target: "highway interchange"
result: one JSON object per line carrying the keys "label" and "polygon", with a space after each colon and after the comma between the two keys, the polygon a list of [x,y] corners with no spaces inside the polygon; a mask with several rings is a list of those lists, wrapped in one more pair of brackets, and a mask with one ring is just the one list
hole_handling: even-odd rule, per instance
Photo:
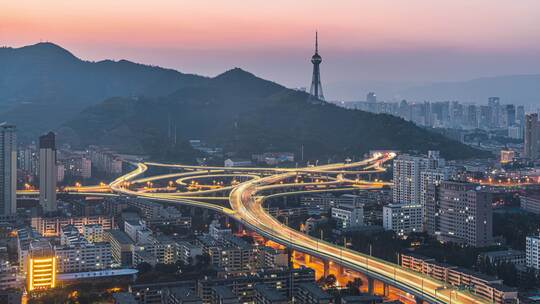
{"label": "highway interchange", "polygon": [[[301,168],[253,168],[193,166],[174,164],[150,163],[136,163],[134,170],[116,179],[108,185],[70,188],[66,192],[83,194],[111,192],[115,195],[122,195],[209,209],[225,214],[266,238],[294,250],[327,260],[367,275],[411,294],[418,299],[433,303],[477,304],[490,302],[470,293],[389,262],[313,237],[284,225],[266,211],[264,207],[265,200],[272,197],[330,191],[346,191],[362,189],[379,189],[390,184],[379,180],[371,181],[360,178],[369,174],[378,173],[385,171],[384,163],[396,157],[393,153],[376,153],[372,156],[359,162],[339,163]],[[230,184],[221,186],[207,181],[217,178],[235,179]],[[171,173],[156,175],[148,175],[151,167],[168,169]],[[161,188],[151,187],[155,183],[165,184]],[[177,185],[186,190],[180,192],[173,185]]]}

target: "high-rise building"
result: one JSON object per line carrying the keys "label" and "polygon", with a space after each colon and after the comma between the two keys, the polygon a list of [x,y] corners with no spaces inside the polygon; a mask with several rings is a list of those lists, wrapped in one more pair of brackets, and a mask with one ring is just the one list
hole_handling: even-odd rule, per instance
{"label": "high-rise building", "polygon": [[492,109],[490,106],[482,105],[480,107],[480,112],[479,127],[483,129],[489,129],[491,128],[493,124],[492,120],[493,116],[492,113]]}
{"label": "high-rise building", "polygon": [[318,54],[318,33],[316,33],[315,46],[315,54],[312,56],[311,61],[313,65],[313,70],[312,81],[310,90],[310,94],[314,97],[321,100],[324,100],[324,97],[321,83],[320,72],[320,65],[322,61],[322,57]]}
{"label": "high-rise building", "polygon": [[16,130],[15,126],[9,125],[4,123],[0,125],[0,217],[14,215],[16,212],[16,192],[17,170]]}
{"label": "high-rise building", "polygon": [[401,155],[396,158],[393,163],[393,181],[394,185],[393,192],[393,202],[398,203],[419,204],[421,201],[421,172],[425,171],[429,169],[434,169],[444,165],[444,159],[440,158],[438,151],[429,151],[428,157],[405,155]]}
{"label": "high-rise building", "polygon": [[[430,214],[433,212],[433,204],[438,202],[434,201],[434,196],[435,194],[431,191],[434,191],[433,186],[438,187],[444,180],[448,180],[450,176],[449,170],[445,166],[440,168],[432,169],[428,169],[421,172],[420,177],[420,204],[423,210],[423,225],[424,231],[427,231],[429,233],[434,233],[435,230],[432,229],[433,223],[429,221]],[[431,202],[428,200],[433,200]]]}
{"label": "high-rise building", "polygon": [[44,212],[53,212],[57,210],[56,193],[57,175],[56,154],[55,135],[52,131],[39,138],[39,159],[40,163],[39,168],[40,188],[40,204]]}
{"label": "high-rise building", "polygon": [[466,108],[466,125],[471,128],[477,128],[478,126],[478,113],[477,106],[475,105],[468,105]]}
{"label": "high-rise building", "polygon": [[514,105],[512,104],[508,104],[505,108],[505,123],[506,127],[512,126],[516,124],[516,109]]}
{"label": "high-rise building", "polygon": [[523,126],[525,117],[525,113],[524,106],[522,105],[518,105],[516,111],[516,122],[519,126]]}
{"label": "high-rise building", "polygon": [[375,103],[377,102],[377,98],[375,93],[373,92],[369,92],[366,97],[366,101],[369,103]]}
{"label": "high-rise building", "polygon": [[440,188],[440,203],[439,216],[440,234],[438,237],[441,241],[452,242],[477,247],[487,246],[492,244],[492,215],[491,194],[477,184],[471,183],[451,181],[442,181]]}
{"label": "high-rise building", "polygon": [[439,198],[440,190],[440,183],[429,183],[426,188],[425,199],[423,209],[423,230],[430,235],[436,235],[440,234],[439,212],[440,210],[440,196]]}
{"label": "high-rise building", "polygon": [[532,268],[536,270],[540,270],[540,235],[535,235],[537,236],[528,236],[526,239],[526,266]]}
{"label": "high-rise building", "polygon": [[488,105],[491,109],[492,118],[491,120],[493,129],[494,128],[496,128],[500,127],[501,114],[500,103],[500,98],[498,97],[489,97],[488,100]]}
{"label": "high-rise building", "polygon": [[534,161],[538,158],[539,146],[539,141],[538,143],[539,135],[539,128],[538,113],[533,113],[525,115],[524,138],[524,157]]}

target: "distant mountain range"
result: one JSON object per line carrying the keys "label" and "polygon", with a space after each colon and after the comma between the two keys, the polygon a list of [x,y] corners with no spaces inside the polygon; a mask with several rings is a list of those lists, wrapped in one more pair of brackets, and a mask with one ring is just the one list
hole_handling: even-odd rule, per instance
{"label": "distant mountain range", "polygon": [[97,103],[107,98],[118,96],[157,96],[171,93],[186,85],[205,80],[205,77],[181,73],[174,70],[138,64],[123,60],[117,62],[108,60],[96,62],[83,61],[59,46],[51,43],[39,43],[39,44],[18,48],[0,48],[0,120],[8,120],[18,126],[23,137],[33,137],[52,128],[56,128],[64,121],[72,117],[86,107]]}
{"label": "distant mountain range", "polygon": [[410,100],[422,101],[427,100],[441,101],[442,100],[457,100],[467,102],[487,103],[488,98],[494,96],[500,97],[503,103],[512,103],[528,105],[536,105],[540,104],[540,75],[511,75],[507,76],[488,77],[459,82],[444,82],[422,85],[396,91],[394,94]]}
{"label": "distant mountain range", "polygon": [[94,62],[82,61],[57,45],[43,43],[18,49],[6,48],[0,50],[0,65],[8,68],[0,70],[0,119],[15,123],[24,137],[33,138],[42,132],[53,129],[59,133],[59,139],[79,147],[95,144],[106,145],[120,152],[148,154],[155,159],[183,161],[192,161],[199,154],[190,147],[187,139],[202,139],[211,145],[223,147],[225,151],[240,157],[246,157],[255,152],[272,151],[290,151],[299,154],[303,145],[306,159],[342,159],[346,156],[358,156],[372,149],[395,149],[403,151],[437,149],[449,158],[463,158],[486,155],[485,153],[425,130],[396,117],[343,109],[331,104],[314,100],[306,93],[286,88],[273,82],[262,79],[240,69],[233,69],[213,78],[208,78],[156,67],[147,66],[125,61],[108,61]]}

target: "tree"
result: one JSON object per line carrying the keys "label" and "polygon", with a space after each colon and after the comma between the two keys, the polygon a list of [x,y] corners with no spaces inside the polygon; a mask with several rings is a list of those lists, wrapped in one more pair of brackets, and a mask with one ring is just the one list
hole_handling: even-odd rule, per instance
{"label": "tree", "polygon": [[348,282],[347,285],[346,285],[349,290],[349,293],[352,295],[356,295],[360,294],[360,289],[362,285],[363,287],[363,281],[359,278],[354,278],[354,280]]}
{"label": "tree", "polygon": [[148,263],[144,262],[137,264],[137,269],[139,272],[139,274],[144,274],[149,272],[152,271],[152,266]]}

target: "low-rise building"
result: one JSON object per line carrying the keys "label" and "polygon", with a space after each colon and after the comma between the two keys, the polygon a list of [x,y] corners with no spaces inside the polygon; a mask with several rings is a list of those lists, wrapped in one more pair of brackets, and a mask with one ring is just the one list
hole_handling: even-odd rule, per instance
{"label": "low-rise building", "polygon": [[60,236],[61,227],[69,225],[73,225],[78,229],[80,233],[83,233],[83,226],[95,224],[101,225],[104,230],[113,229],[115,225],[114,222],[114,216],[96,215],[94,216],[86,216],[64,217],[33,217],[31,220],[31,226],[38,232],[45,237]]}
{"label": "low-rise building", "polygon": [[120,266],[128,266],[132,265],[132,247],[134,243],[132,239],[124,232],[120,230],[115,229],[105,231],[104,236],[104,241],[110,243],[111,247],[111,254],[114,264]]}
{"label": "low-rise building", "polygon": [[58,273],[86,272],[89,271],[102,270],[111,268],[112,264],[111,244],[102,242],[98,243],[91,243],[87,241],[86,242],[74,245],[60,246],[55,247],[54,249],[57,262],[57,269]]}
{"label": "low-rise building", "polygon": [[502,280],[466,269],[441,263],[437,263],[434,259],[412,254],[401,254],[401,266],[408,269],[424,274],[457,287],[464,287],[469,289],[477,295],[497,304],[513,303],[517,303],[517,290],[509,287],[502,284]]}
{"label": "low-rise building", "polygon": [[177,257],[183,264],[188,265],[193,265],[197,263],[197,258],[203,255],[203,250],[202,246],[190,243],[186,241],[182,241],[177,243]]}
{"label": "low-rise building", "polygon": [[254,303],[255,299],[255,294],[254,285],[258,283],[265,284],[282,292],[288,298],[292,298],[299,288],[300,283],[315,282],[315,275],[313,270],[308,268],[297,268],[299,269],[281,270],[277,269],[269,270],[263,270],[246,275],[238,276],[231,276],[227,278],[206,278],[198,281],[197,292],[202,299],[204,303],[212,303],[212,288],[215,286],[225,286],[231,289],[234,295],[239,297],[241,303]]}
{"label": "low-rise building", "polygon": [[163,303],[172,304],[202,304],[202,300],[196,293],[193,289],[186,287],[169,287],[171,288],[166,288],[164,292],[166,301]]}
{"label": "low-rise building", "polygon": [[325,291],[321,289],[318,285],[313,282],[308,283],[300,283],[298,289],[295,294],[295,302],[301,304],[329,304],[334,303],[334,297],[329,294]]}
{"label": "low-rise building", "polygon": [[288,304],[288,299],[285,294],[270,286],[265,284],[258,283],[254,285],[255,295],[255,303],[262,304]]}
{"label": "low-rise building", "polygon": [[252,161],[248,159],[229,158],[224,161],[224,166],[227,167],[249,167],[253,165]]}
{"label": "low-rise building", "polygon": [[333,207],[331,210],[331,217],[336,220],[339,224],[340,228],[346,229],[363,226],[364,225],[363,206],[351,206],[343,204],[337,207]]}
{"label": "low-rise building", "polygon": [[496,266],[501,264],[506,263],[517,265],[525,265],[526,261],[526,253],[522,251],[515,250],[509,249],[510,250],[493,251],[481,253],[478,257],[479,260],[489,261],[490,264]]}
{"label": "low-rise building", "polygon": [[0,290],[20,288],[22,282],[20,282],[18,274],[18,267],[13,265],[8,261],[0,260]]}
{"label": "low-rise building", "polygon": [[540,214],[540,195],[524,195],[520,196],[520,208],[526,211],[529,212],[536,214]]}
{"label": "low-rise building", "polygon": [[102,225],[96,224],[91,224],[87,225],[83,225],[83,234],[84,238],[88,240],[90,242],[103,242],[104,238],[104,230]]}
{"label": "low-rise building", "polygon": [[257,250],[258,259],[257,268],[261,269],[270,269],[281,268],[283,269],[289,267],[289,256],[285,250],[281,250],[265,246],[259,246]]}

